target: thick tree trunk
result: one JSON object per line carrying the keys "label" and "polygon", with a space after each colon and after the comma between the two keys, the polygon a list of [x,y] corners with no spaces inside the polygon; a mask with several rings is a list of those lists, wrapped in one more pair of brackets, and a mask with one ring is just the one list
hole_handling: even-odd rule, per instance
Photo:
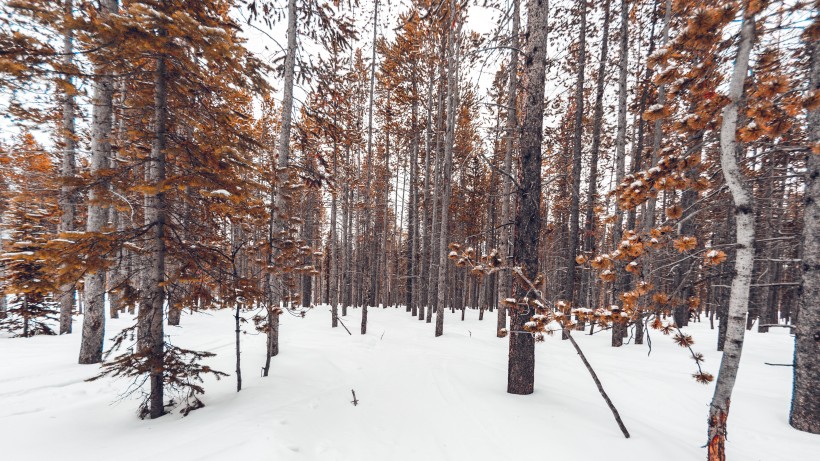
{"label": "thick tree trunk", "polygon": [[[113,89],[114,79],[109,67],[104,64],[96,64],[95,69],[96,78],[92,103],[92,132],[90,174],[94,182],[88,193],[88,210],[86,231],[90,233],[101,233],[107,221],[107,207],[101,203],[106,186],[100,174],[107,168],[111,150],[110,138],[112,134],[113,116]],[[105,269],[97,268],[87,275],[85,281],[85,292],[86,306],[84,318],[79,363],[90,364],[102,362],[105,316]],[[117,12],[117,0],[102,0],[100,13],[104,22],[109,15]]]}
{"label": "thick tree trunk", "polygon": [[[64,95],[62,115],[63,143],[61,167],[61,179],[63,183],[60,191],[59,204],[61,212],[59,228],[60,232],[69,232],[75,230],[74,226],[76,201],[74,189],[67,181],[73,180],[76,175],[76,159],[75,96],[71,91],[67,91]],[[60,334],[72,334],[72,317],[75,306],[75,290],[73,284],[68,284],[61,287],[59,296],[60,308]],[[63,37],[63,53],[62,64],[68,70],[72,68],[73,62],[73,29],[66,24]],[[73,0],[64,0],[64,14],[67,19],[72,17],[73,7]],[[69,76],[65,76],[66,80],[72,85],[73,79]],[[0,295],[3,298],[0,303],[5,303],[5,295]]]}
{"label": "thick tree trunk", "polygon": [[[801,289],[799,297],[800,309],[795,332],[794,379],[792,402],[790,416],[790,423],[794,428],[816,434],[820,433],[820,307],[818,303],[820,299],[820,156],[810,152],[807,156],[806,185],[804,199],[805,209],[802,248],[802,270]],[[810,92],[817,93],[820,89],[820,42],[815,40],[808,44],[810,56]],[[817,146],[820,141],[820,111],[816,107],[807,114],[809,146]]]}
{"label": "thick tree trunk", "polygon": [[748,309],[749,291],[754,258],[754,235],[753,199],[736,159],[736,135],[739,104],[743,96],[745,79],[747,74],[750,54],[754,39],[755,16],[747,17],[744,11],[740,40],[728,92],[729,103],[723,110],[720,137],[721,154],[720,159],[723,175],[733,200],[736,220],[736,248],[735,273],[732,281],[727,318],[721,320],[727,323],[726,342],[709,414],[708,425],[708,461],[725,461],[725,443],[730,401],[740,361],[745,331],[745,319]]}
{"label": "thick tree trunk", "polygon": [[[525,113],[522,125],[520,143],[521,161],[519,203],[516,215],[516,232],[514,246],[514,265],[521,266],[525,276],[531,280],[535,280],[539,266],[538,261],[538,243],[541,230],[540,206],[541,202],[541,149],[543,128],[546,59],[548,0],[528,0],[528,40],[525,51],[524,70],[526,85]],[[520,395],[532,393],[534,384],[534,341],[532,335],[523,332],[525,323],[532,317],[527,306],[515,308],[511,314],[507,392]],[[527,297],[528,287],[519,281],[517,293],[518,298]]]}

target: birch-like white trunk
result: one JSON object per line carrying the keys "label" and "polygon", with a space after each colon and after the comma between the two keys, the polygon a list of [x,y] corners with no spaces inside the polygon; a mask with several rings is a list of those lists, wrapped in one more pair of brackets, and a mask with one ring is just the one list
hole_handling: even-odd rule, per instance
{"label": "birch-like white trunk", "polygon": [[732,197],[736,221],[736,248],[735,271],[731,286],[727,318],[720,320],[727,322],[725,346],[710,408],[708,423],[708,461],[721,461],[725,460],[725,442],[730,403],[740,361],[745,331],[745,322],[748,309],[749,293],[754,257],[755,232],[753,210],[753,198],[736,158],[736,136],[739,105],[743,95],[745,79],[747,75],[750,55],[754,40],[755,26],[754,16],[746,17],[744,12],[739,43],[728,91],[729,104],[723,109],[720,137],[720,162],[724,178]]}

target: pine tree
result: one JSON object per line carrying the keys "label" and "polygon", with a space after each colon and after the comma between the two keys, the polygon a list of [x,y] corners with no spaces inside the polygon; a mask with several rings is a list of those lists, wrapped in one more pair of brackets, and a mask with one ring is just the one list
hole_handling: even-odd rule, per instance
{"label": "pine tree", "polygon": [[4,234],[2,260],[4,267],[2,276],[3,296],[9,296],[8,304],[0,323],[0,330],[11,332],[14,336],[28,337],[40,334],[55,335],[54,323],[60,308],[53,295],[56,291],[46,254],[48,242],[56,235],[57,190],[58,186],[55,180],[57,169],[52,160],[52,155],[36,142],[30,133],[23,133],[9,151],[6,163],[2,165],[4,176],[8,184],[4,199],[7,207],[0,232]]}

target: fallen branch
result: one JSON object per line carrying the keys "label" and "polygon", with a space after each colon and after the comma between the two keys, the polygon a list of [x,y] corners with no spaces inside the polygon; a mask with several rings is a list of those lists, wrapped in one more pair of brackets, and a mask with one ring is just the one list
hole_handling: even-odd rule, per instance
{"label": "fallen branch", "polygon": [[795,365],[793,364],[780,364],[774,363],[764,362],[764,364],[772,366],[779,366],[792,367]]}
{"label": "fallen branch", "polygon": [[595,383],[602,397],[603,397],[612,413],[620,429],[626,438],[630,438],[630,435],[623,422],[617,410],[605,391],[604,390],[600,381],[590,364],[569,330],[564,328],[568,338],[583,362]]}
{"label": "fallen branch", "polygon": [[[586,367],[595,383],[600,393],[606,402],[625,438],[631,438],[616,408],[604,390],[599,379],[577,343],[571,334],[571,330],[567,328],[563,328],[563,333],[570,341]],[[543,299],[541,293],[527,277],[523,273],[519,267],[514,267],[513,272],[521,278],[528,286],[530,291],[539,299]]]}
{"label": "fallen branch", "polygon": [[357,406],[359,402],[355,394],[355,390],[351,390],[353,398],[354,399],[350,402],[355,406]]}
{"label": "fallen branch", "polygon": [[334,315],[336,319],[344,328],[348,333],[348,334],[352,336],[352,334],[350,331],[338,316],[339,315]]}

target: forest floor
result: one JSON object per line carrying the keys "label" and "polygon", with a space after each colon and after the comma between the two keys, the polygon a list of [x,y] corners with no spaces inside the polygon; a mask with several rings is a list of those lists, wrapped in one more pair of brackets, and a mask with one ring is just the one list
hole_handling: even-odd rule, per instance
{"label": "forest floor", "polygon": [[[352,309],[344,320],[353,335],[341,328],[331,329],[329,307],[314,308],[304,319],[284,314],[281,321],[281,354],[273,359],[270,377],[260,377],[266,340],[247,322],[242,340],[243,391],[235,393],[234,326],[230,311],[208,312],[182,316],[182,327],[167,328],[174,345],[218,353],[206,363],[232,376],[205,382],[204,408],[184,417],[177,411],[155,421],[137,419],[138,396],[121,398],[130,381],[111,379],[83,382],[100,371],[97,366],[76,365],[80,334],[26,339],[0,338],[0,437],[3,459],[12,460],[272,460],[486,460],[525,459],[598,460],[705,460],[706,421],[713,385],[697,384],[691,376],[696,367],[686,351],[658,332],[651,331],[652,346],[628,344],[619,349],[609,347],[609,332],[586,336],[575,335],[633,436],[625,440],[571,344],[556,335],[537,345],[535,394],[517,397],[506,393],[507,339],[495,338],[495,313],[485,313],[485,321],[478,321],[478,311],[467,311],[467,320],[446,312],[444,337],[433,338],[433,326],[412,318],[401,309],[369,309],[368,335],[359,335],[360,309]],[[729,419],[728,460],[796,461],[814,459],[820,449],[819,436],[796,431],[787,424],[792,381],[792,368],[763,363],[791,363],[794,343],[787,329],[777,328],[768,334],[748,333]],[[706,355],[705,370],[717,375],[720,354],[715,352],[716,330],[710,330],[708,320],[686,329],[695,339],[694,349]],[[106,338],[134,322],[128,315],[108,322]],[[360,403],[352,405],[352,389]]]}

